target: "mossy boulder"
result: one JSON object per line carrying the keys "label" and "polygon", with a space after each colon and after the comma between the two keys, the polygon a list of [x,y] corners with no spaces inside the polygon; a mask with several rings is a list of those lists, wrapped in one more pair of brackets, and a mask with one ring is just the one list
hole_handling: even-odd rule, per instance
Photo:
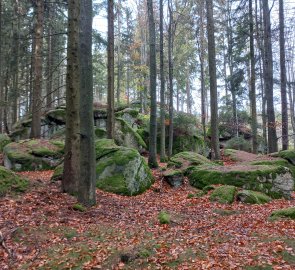
{"label": "mossy boulder", "polygon": [[295,220],[295,207],[289,207],[291,208],[286,208],[277,210],[272,212],[270,216],[270,218],[276,220],[274,219],[283,218],[289,218]]}
{"label": "mossy boulder", "polygon": [[5,134],[0,134],[0,152],[2,152],[4,147],[8,144],[11,143],[11,140],[9,136]]}
{"label": "mossy boulder", "polygon": [[139,152],[143,152],[147,147],[146,143],[144,141],[140,135],[132,128],[130,124],[127,123],[124,119],[120,118],[116,118],[114,134],[114,137],[115,141],[118,145],[137,149]]}
{"label": "mossy boulder", "polygon": [[27,189],[29,184],[28,180],[25,179],[17,175],[17,174],[10,170],[2,166],[0,166],[0,197],[6,195],[7,193],[14,192],[23,192]]}
{"label": "mossy boulder", "polygon": [[283,150],[279,152],[278,155],[280,157],[287,160],[290,163],[295,166],[295,150]]}
{"label": "mossy boulder", "polygon": [[139,114],[139,111],[136,109],[128,108],[126,108],[120,111],[117,111],[115,114],[116,118],[120,118],[122,119],[129,124],[132,128],[137,129],[137,118]]}
{"label": "mossy boulder", "polygon": [[178,187],[182,185],[184,181],[184,176],[182,171],[180,170],[169,170],[163,173],[164,180],[171,186],[174,187]]}
{"label": "mossy boulder", "polygon": [[227,149],[232,149],[244,151],[249,152],[251,152],[251,145],[250,141],[245,139],[242,137],[235,137],[233,138],[232,138],[226,142],[225,147]]}
{"label": "mossy boulder", "polygon": [[54,109],[47,112],[45,116],[48,120],[50,122],[52,122],[58,125],[65,125],[66,121],[66,110],[63,108],[56,108],[58,109]]}
{"label": "mossy boulder", "polygon": [[145,161],[135,149],[120,147],[114,144],[114,141],[106,139],[101,140],[97,140],[96,144],[97,162],[96,166],[97,180],[97,187],[105,191],[123,195],[136,195],[142,193],[149,188],[154,181],[150,170]]}
{"label": "mossy boulder", "polygon": [[64,166],[62,162],[61,164],[57,166],[54,170],[54,172],[51,178],[51,181],[55,181],[62,180],[63,172],[63,168]]}
{"label": "mossy boulder", "polygon": [[211,162],[210,160],[203,156],[197,153],[193,152],[181,152],[171,157],[169,163],[168,161],[168,166],[171,167],[177,168],[183,171],[184,172],[186,172],[187,169],[192,166],[196,166],[206,164],[210,164]]}
{"label": "mossy boulder", "polygon": [[4,165],[9,169],[17,171],[22,171],[43,170],[55,168],[60,162],[63,155],[64,144],[60,141],[54,141],[39,139],[33,140],[26,140],[18,142],[14,142],[9,144],[5,146],[3,150],[4,156]]}
{"label": "mossy boulder", "polygon": [[242,190],[237,193],[237,200],[243,202],[243,203],[256,204],[262,204],[267,203],[271,201],[271,198],[265,194],[263,193],[250,190]]}
{"label": "mossy boulder", "polygon": [[210,195],[210,200],[212,201],[216,201],[220,203],[229,204],[233,203],[235,197],[235,193],[237,188],[235,186],[225,185],[223,186],[221,186],[214,189]]}
{"label": "mossy boulder", "polygon": [[228,166],[206,165],[202,165],[191,168],[188,177],[191,185],[197,188],[201,189],[208,185],[215,184],[231,185],[242,188],[262,192],[273,198],[279,198],[284,197],[288,199],[290,198],[294,188],[294,181],[290,171],[288,168],[281,166],[253,165],[240,165]]}

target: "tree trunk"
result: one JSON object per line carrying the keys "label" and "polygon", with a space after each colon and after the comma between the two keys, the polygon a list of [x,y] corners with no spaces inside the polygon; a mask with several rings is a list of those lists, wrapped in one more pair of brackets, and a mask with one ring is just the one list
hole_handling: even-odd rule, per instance
{"label": "tree trunk", "polygon": [[111,1],[108,1],[108,92],[107,99],[108,103],[107,120],[107,135],[109,139],[113,139],[114,137],[114,126],[115,122],[114,113],[114,12],[113,8],[114,4],[113,0],[109,0]]}
{"label": "tree trunk", "polygon": [[80,49],[79,55],[80,59],[80,173],[78,195],[78,201],[87,206],[95,205],[96,200],[95,196],[96,184],[96,160],[94,140],[94,130],[93,107],[93,84],[92,61],[92,0],[81,0],[80,19],[80,35],[79,39]]}
{"label": "tree trunk", "polygon": [[160,97],[161,109],[160,124],[161,130],[160,151],[160,159],[163,163],[166,159],[165,148],[165,96],[165,88],[164,67],[164,52],[163,31],[163,0],[160,0],[160,84],[161,82],[160,89]]}
{"label": "tree trunk", "polygon": [[279,14],[280,42],[280,65],[281,73],[280,71],[281,83],[281,101],[282,123],[282,149],[287,151],[288,147],[288,111],[287,100],[286,79],[286,75],[285,54],[285,40],[284,27],[285,29],[284,22],[284,5],[283,0],[279,0]]}
{"label": "tree trunk", "polygon": [[211,118],[211,136],[212,158],[215,159],[220,159],[219,143],[218,118],[218,108],[217,91],[216,68],[216,62],[215,43],[214,30],[213,7],[213,0],[207,0],[207,24],[208,46],[209,67],[210,81],[210,96]]}
{"label": "tree trunk", "polygon": [[275,116],[273,100],[273,62],[271,34],[270,16],[270,12],[268,4],[268,1],[263,1],[263,11],[264,33],[264,39],[265,57],[264,62],[265,60],[265,68],[264,79],[265,91],[267,103],[267,111],[268,121],[267,125],[268,133],[268,152],[271,153],[278,151],[277,139],[276,128]]}
{"label": "tree trunk", "polygon": [[64,170],[62,184],[63,191],[71,194],[76,195],[78,191],[78,183],[80,176],[80,111],[79,113],[80,108],[79,104],[80,94],[79,96],[80,86],[79,53],[79,27],[80,5],[80,1],[72,0],[68,0],[68,36],[67,59],[67,69],[66,92],[66,102],[67,106],[66,113],[66,134],[65,147]]}
{"label": "tree trunk", "polygon": [[33,74],[33,84],[32,107],[32,122],[30,138],[41,138],[41,120],[42,98],[41,99],[42,91],[42,58],[43,36],[43,32],[44,10],[44,0],[39,0],[41,1],[36,1],[35,6],[36,20],[34,34],[35,43],[35,47],[34,51],[35,53],[34,57]]}
{"label": "tree trunk", "polygon": [[254,42],[254,26],[253,15],[252,0],[249,0],[249,6],[250,26],[250,63],[251,67],[250,74],[250,93],[251,113],[251,118],[252,138],[252,152],[256,154],[257,154],[258,143],[257,140],[257,120],[256,99],[255,78],[255,63]]}
{"label": "tree trunk", "polygon": [[122,1],[118,0],[117,13],[118,32],[117,45],[117,89],[116,93],[117,99],[117,103],[119,106],[120,102],[121,84],[121,2]]}
{"label": "tree trunk", "polygon": [[[3,91],[3,85],[2,80],[3,82],[2,65],[2,58],[3,60],[2,51],[2,0],[0,0],[0,101],[3,101],[4,94]],[[4,104],[0,104],[0,133],[3,133],[3,108]]]}
{"label": "tree trunk", "polygon": [[156,72],[157,74],[156,65],[156,43],[155,26],[153,10],[153,0],[147,0],[148,15],[149,27],[149,39],[150,55],[149,59],[150,73],[150,95],[151,99],[150,122],[150,127],[149,150],[149,154],[148,163],[151,168],[158,167],[157,158],[157,117],[156,112],[157,114],[156,91]]}
{"label": "tree trunk", "polygon": [[47,7],[48,28],[47,35],[48,35],[47,38],[47,70],[46,75],[47,73],[46,90],[46,109],[49,110],[52,108],[52,79],[53,81],[52,74],[53,61],[52,50],[52,28],[51,23],[52,17],[52,13],[50,5],[50,3]]}
{"label": "tree trunk", "polygon": [[168,39],[168,67],[169,87],[169,138],[168,151],[168,155],[169,159],[172,156],[173,152],[173,119],[174,115],[173,100],[173,93],[174,95],[173,86],[173,32],[173,13],[171,0],[168,1],[169,18]]}

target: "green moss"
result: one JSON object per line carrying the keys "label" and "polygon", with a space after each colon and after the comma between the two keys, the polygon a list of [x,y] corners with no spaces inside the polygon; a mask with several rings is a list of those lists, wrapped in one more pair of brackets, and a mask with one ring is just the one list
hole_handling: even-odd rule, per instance
{"label": "green moss", "polygon": [[193,198],[199,198],[203,197],[206,193],[202,191],[198,191],[198,192],[188,194],[187,198],[190,198],[188,199]]}
{"label": "green moss", "polygon": [[159,219],[160,224],[169,224],[171,220],[169,213],[165,212],[166,211],[161,211],[158,216],[158,221]]}
{"label": "green moss", "polygon": [[105,129],[100,128],[96,128],[95,130],[95,134],[98,139],[101,139],[106,138],[107,133]]}
{"label": "green moss", "polygon": [[124,114],[128,114],[134,118],[138,117],[139,113],[140,112],[136,109],[128,108],[126,108],[122,110],[116,112],[115,115],[117,117],[122,117]]}
{"label": "green moss", "polygon": [[251,146],[250,142],[246,140],[242,137],[235,137],[229,140],[228,140],[225,147],[228,149],[232,149],[244,151],[249,152],[251,151]]}
{"label": "green moss", "polygon": [[202,190],[206,193],[208,193],[210,191],[215,189],[215,187],[211,185],[209,185],[205,186]]}
{"label": "green moss", "polygon": [[283,218],[287,218],[294,219],[295,221],[295,207],[289,207],[291,208],[280,209],[272,212],[270,216],[270,219],[277,220],[275,219]]}
{"label": "green moss", "polygon": [[7,136],[9,135],[4,134],[0,134],[0,152],[2,152],[4,147],[8,144],[11,143],[11,139]]}
{"label": "green moss", "polygon": [[50,119],[49,120],[58,124],[65,124],[66,120],[66,110],[62,108],[58,109],[56,109],[48,111],[46,114],[46,118]]}
{"label": "green moss", "polygon": [[27,190],[29,184],[28,180],[24,179],[25,178],[20,177],[13,172],[9,170],[4,167],[0,166],[0,197],[3,196],[8,193],[13,192],[23,192]]}
{"label": "green moss", "polygon": [[237,170],[235,166],[230,167],[226,167],[210,165],[203,165],[192,168],[188,177],[191,185],[199,189],[203,189],[207,185],[221,184],[226,185],[232,185],[237,187],[241,187],[252,190],[264,192],[268,195],[273,198],[279,198],[283,196],[281,192],[272,191],[272,184],[264,180],[270,179],[272,181],[275,176],[278,175],[283,174],[290,170],[287,168],[280,166],[273,166],[259,165],[247,166],[244,171],[237,166]]}
{"label": "green moss", "polygon": [[282,150],[284,151],[280,151],[278,154],[279,157],[289,160],[295,160],[295,150]]}
{"label": "green moss", "polygon": [[64,166],[63,163],[59,165],[55,168],[55,169],[53,174],[51,178],[51,181],[54,181],[61,180],[63,175],[63,170]]}
{"label": "green moss", "polygon": [[267,203],[271,201],[271,198],[265,194],[260,192],[257,192],[249,190],[242,190],[237,193],[237,199],[240,200],[245,203],[254,204],[262,204]]}
{"label": "green moss", "polygon": [[230,204],[233,203],[235,195],[236,189],[236,187],[232,186],[224,185],[226,186],[222,186],[215,188],[213,192],[211,193],[210,198],[211,201],[216,201],[220,203],[226,203]]}
{"label": "green moss", "polygon": [[116,151],[121,148],[121,147],[115,144],[114,140],[110,139],[98,139],[100,140],[96,140],[95,143],[96,159],[98,159],[108,154]]}
{"label": "green moss", "polygon": [[146,144],[140,135],[123,119],[121,118],[117,118],[115,119],[121,123],[122,131],[124,134],[129,133],[133,134],[138,144],[144,148],[147,148],[147,146]]}
{"label": "green moss", "polygon": [[74,210],[78,211],[83,212],[87,211],[87,208],[82,205],[78,203],[73,205],[73,210]]}
{"label": "green moss", "polygon": [[117,174],[101,179],[97,180],[96,185],[96,187],[100,189],[105,191],[114,193],[122,195],[130,195],[130,191],[127,188],[126,182],[124,180],[124,176],[123,178],[122,174]]}

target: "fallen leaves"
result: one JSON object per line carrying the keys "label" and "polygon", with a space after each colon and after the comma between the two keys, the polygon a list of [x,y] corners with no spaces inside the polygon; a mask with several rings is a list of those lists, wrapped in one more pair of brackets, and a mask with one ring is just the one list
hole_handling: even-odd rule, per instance
{"label": "fallen leaves", "polygon": [[[208,195],[198,198],[187,199],[187,195],[193,191],[187,183],[182,187],[173,189],[163,182],[160,170],[153,170],[156,181],[152,189],[141,195],[134,197],[125,197],[97,190],[97,205],[84,212],[76,211],[72,208],[77,202],[75,198],[60,192],[60,183],[50,183],[51,171],[20,173],[30,179],[31,187],[27,193],[14,197],[5,197],[0,199],[1,206],[0,215],[0,231],[7,232],[17,227],[15,232],[7,235],[5,242],[8,249],[13,251],[16,256],[12,259],[4,249],[0,247],[0,269],[21,269],[24,265],[29,269],[68,269],[76,267],[82,269],[211,269],[242,269],[246,266],[272,265],[274,269],[294,269],[295,231],[295,222],[290,220],[267,221],[269,215],[273,210],[293,206],[295,201],[275,200],[266,205],[247,205],[236,202],[230,206],[209,202]],[[171,223],[161,225],[158,220],[158,214],[163,210],[171,215]],[[121,255],[128,253],[133,259],[127,262],[122,262]]]}

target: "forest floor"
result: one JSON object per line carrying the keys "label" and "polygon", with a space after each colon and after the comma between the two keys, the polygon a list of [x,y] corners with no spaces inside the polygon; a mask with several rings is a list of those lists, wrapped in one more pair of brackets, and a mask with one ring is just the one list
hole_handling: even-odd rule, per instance
{"label": "forest floor", "polygon": [[[271,212],[281,208],[295,206],[295,192],[292,200],[279,199],[263,205],[248,205],[237,202],[227,205],[209,201],[209,194],[201,197],[188,198],[188,195],[197,191],[186,183],[183,187],[173,189],[163,182],[160,171],[153,170],[156,181],[152,188],[143,194],[135,197],[124,197],[97,190],[97,205],[83,212],[75,210],[73,206],[77,203],[75,198],[60,192],[60,182],[50,182],[52,171],[20,173],[30,179],[30,189],[24,194],[0,198],[0,269],[93,269],[239,269],[295,269],[295,221],[286,219],[274,221],[268,219]],[[158,216],[162,210],[172,215],[170,224],[160,224]],[[226,160],[227,165],[233,164],[232,160]]]}

